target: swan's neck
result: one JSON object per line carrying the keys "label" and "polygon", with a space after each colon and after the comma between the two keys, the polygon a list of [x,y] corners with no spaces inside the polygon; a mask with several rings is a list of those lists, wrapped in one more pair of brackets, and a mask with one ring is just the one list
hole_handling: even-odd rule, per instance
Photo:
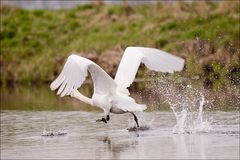
{"label": "swan's neck", "polygon": [[80,92],[76,91],[75,91],[73,95],[72,93],[72,97],[74,97],[81,101],[83,101],[85,103],[92,105],[92,99],[89,98],[81,94]]}

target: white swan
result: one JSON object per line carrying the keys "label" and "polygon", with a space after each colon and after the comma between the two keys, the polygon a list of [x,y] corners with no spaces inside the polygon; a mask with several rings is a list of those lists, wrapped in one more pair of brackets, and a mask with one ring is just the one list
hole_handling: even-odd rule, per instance
{"label": "white swan", "polygon": [[[145,64],[146,67],[157,72],[165,72],[172,73],[175,71],[181,71],[184,65],[184,61],[183,59],[170,54],[160,50],[152,48],[138,47],[127,47],[122,58],[116,74],[115,79],[113,79],[100,67],[95,63],[87,59],[77,55],[70,55],[67,60],[62,71],[55,81],[52,82],[50,86],[51,90],[55,90],[59,87],[57,94],[61,96],[69,95],[93,106],[97,106],[104,110],[105,117],[96,121],[102,121],[106,123],[110,120],[109,114],[111,113],[120,114],[129,112],[133,115],[137,125],[139,127],[137,118],[133,112],[146,110],[146,106],[143,104],[137,104],[134,99],[129,96],[130,95],[127,88],[133,82],[138,69],[141,62]],[[92,77],[94,86],[94,92],[91,99],[81,94],[77,89],[82,85],[86,78],[89,70]]]}

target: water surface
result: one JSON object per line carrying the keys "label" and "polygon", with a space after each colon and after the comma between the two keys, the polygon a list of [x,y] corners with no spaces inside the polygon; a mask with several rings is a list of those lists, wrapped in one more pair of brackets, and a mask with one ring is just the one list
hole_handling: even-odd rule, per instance
{"label": "water surface", "polygon": [[[190,158],[194,159],[198,158],[205,159],[239,159],[239,126],[240,116],[238,111],[231,111],[227,112],[217,111],[204,113],[203,118],[207,119],[211,124],[211,130],[197,132],[193,133],[184,132],[180,134],[174,134],[173,129],[177,122],[174,114],[171,110],[167,111],[156,110],[149,112],[144,112],[143,115],[138,115],[139,118],[144,117],[146,122],[153,121],[149,130],[142,131],[130,132],[127,129],[130,125],[133,119],[132,114],[117,115],[111,114],[110,120],[108,124],[96,122],[95,120],[103,116],[101,110],[91,107],[67,97],[62,99],[58,97],[45,86],[42,87],[10,88],[1,89],[1,159],[42,159],[46,158],[65,159],[75,159],[79,158],[88,159],[118,159],[122,158],[131,159],[148,159],[152,158],[159,159],[171,159]],[[63,131],[68,134],[59,136],[41,136],[45,130],[50,131]],[[87,95],[92,93],[85,92]]]}
{"label": "water surface", "polygon": [[[148,112],[143,115],[148,120],[154,119],[151,129],[146,131],[130,132],[126,129],[128,126],[128,119],[131,119],[131,115],[112,115],[111,120],[108,124],[98,123],[94,121],[103,115],[95,112],[70,111],[68,112],[54,111],[1,111],[1,158],[8,158],[13,159],[17,158],[24,159],[28,158],[32,159],[35,158],[39,159],[46,158],[83,158],[88,159],[93,158],[97,159],[104,158],[135,158],[164,158],[162,159],[171,158],[210,158],[239,159],[239,115],[233,112],[223,112],[211,113],[215,120],[215,125],[213,125],[213,130],[208,133],[184,134],[172,134],[172,128],[176,122],[174,115],[170,112]],[[57,136],[47,137],[41,136],[44,129],[49,130],[63,130],[68,133],[63,136]]]}

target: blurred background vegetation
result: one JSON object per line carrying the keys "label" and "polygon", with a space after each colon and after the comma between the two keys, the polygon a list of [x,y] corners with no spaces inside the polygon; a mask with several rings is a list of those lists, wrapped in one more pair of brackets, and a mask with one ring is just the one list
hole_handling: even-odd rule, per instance
{"label": "blurred background vegetation", "polygon": [[[150,4],[129,5],[127,1],[117,4],[107,5],[100,1],[96,1],[95,3],[83,4],[70,9],[46,10],[41,9],[33,10],[27,10],[5,5],[1,5],[1,30],[0,34],[1,46],[1,57],[0,61],[1,73],[0,85],[7,86],[15,84],[37,84],[50,83],[60,72],[68,56],[74,51],[96,62],[108,72],[113,78],[125,47],[130,46],[139,46],[152,47],[167,51],[178,56],[183,57],[186,61],[184,71],[178,74],[194,81],[201,81],[205,88],[217,91],[233,86],[239,89],[240,83],[240,6],[239,1],[197,1],[189,2],[177,1],[173,3],[161,2]],[[136,77],[142,78],[147,72],[142,66]]]}

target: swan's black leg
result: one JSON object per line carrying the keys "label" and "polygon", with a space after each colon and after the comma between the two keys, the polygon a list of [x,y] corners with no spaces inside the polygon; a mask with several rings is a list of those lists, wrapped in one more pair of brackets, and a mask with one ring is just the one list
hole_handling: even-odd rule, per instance
{"label": "swan's black leg", "polygon": [[138,120],[136,116],[133,112],[129,112],[134,116],[134,119],[137,125],[137,127],[139,127]]}
{"label": "swan's black leg", "polygon": [[107,120],[104,118],[100,119],[97,119],[96,122],[99,122],[104,121],[102,122],[107,123]]}
{"label": "swan's black leg", "polygon": [[110,116],[108,115],[107,114],[106,120],[109,121],[110,120]]}

